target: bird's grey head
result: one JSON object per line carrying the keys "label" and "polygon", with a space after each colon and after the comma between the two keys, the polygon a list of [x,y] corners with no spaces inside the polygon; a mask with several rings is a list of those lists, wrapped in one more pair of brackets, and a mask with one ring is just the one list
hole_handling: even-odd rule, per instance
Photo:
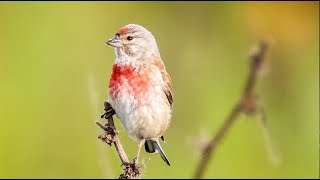
{"label": "bird's grey head", "polygon": [[108,40],[106,43],[114,47],[116,51],[116,56],[118,57],[123,55],[136,60],[143,60],[155,58],[159,58],[160,56],[156,41],[152,33],[143,27],[139,25],[135,24],[128,24],[118,30],[114,38]]}

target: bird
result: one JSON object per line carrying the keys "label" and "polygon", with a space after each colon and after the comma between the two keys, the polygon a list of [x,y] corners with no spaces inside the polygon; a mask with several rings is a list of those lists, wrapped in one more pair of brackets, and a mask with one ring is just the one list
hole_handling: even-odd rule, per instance
{"label": "bird", "polygon": [[136,24],[127,24],[119,29],[113,38],[107,40],[106,44],[112,46],[115,51],[115,58],[109,82],[107,103],[108,101],[114,110],[116,115],[130,137],[138,143],[138,149],[136,157],[133,160],[135,165],[138,161],[141,149],[144,145],[146,152],[151,153],[159,153],[162,159],[170,166],[171,165],[165,153],[160,144],[160,139],[164,141],[164,133],[170,127],[173,104],[172,81],[166,69],[163,61],[161,57],[157,43],[152,33],[143,26]]}

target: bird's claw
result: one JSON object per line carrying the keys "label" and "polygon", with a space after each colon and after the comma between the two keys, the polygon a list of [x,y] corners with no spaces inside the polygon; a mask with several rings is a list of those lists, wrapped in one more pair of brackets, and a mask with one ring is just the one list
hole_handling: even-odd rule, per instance
{"label": "bird's claw", "polygon": [[109,104],[106,100],[104,103],[104,107],[105,113],[101,115],[101,118],[103,118],[107,119],[115,114],[115,112],[113,108],[111,107],[110,102]]}
{"label": "bird's claw", "polygon": [[[106,115],[106,113],[105,113],[101,115],[101,118],[104,118]],[[107,118],[106,117],[106,119],[107,119]]]}

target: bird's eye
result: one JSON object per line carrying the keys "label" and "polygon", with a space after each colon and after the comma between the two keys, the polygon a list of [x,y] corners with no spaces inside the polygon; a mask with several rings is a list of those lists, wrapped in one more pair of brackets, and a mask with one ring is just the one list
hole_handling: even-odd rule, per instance
{"label": "bird's eye", "polygon": [[131,41],[133,38],[132,36],[127,36],[127,40]]}

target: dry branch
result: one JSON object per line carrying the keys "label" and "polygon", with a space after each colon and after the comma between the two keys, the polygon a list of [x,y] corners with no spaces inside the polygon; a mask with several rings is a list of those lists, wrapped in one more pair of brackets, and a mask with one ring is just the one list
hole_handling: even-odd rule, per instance
{"label": "dry branch", "polygon": [[259,71],[261,71],[266,62],[266,56],[268,47],[267,43],[263,41],[259,44],[258,48],[250,57],[250,66],[249,73],[243,92],[242,96],[239,102],[236,104],[231,112],[224,122],[222,126],[215,135],[208,143],[201,153],[201,158],[194,174],[194,178],[198,179],[203,177],[208,165],[215,150],[217,146],[225,136],[228,131],[235,121],[240,113],[244,113],[248,115],[252,115],[260,113],[262,120],[265,125],[266,121],[266,115],[264,111],[262,106],[258,100],[258,96],[252,93],[255,85],[256,85],[258,78]]}
{"label": "dry branch", "polygon": [[98,138],[100,139],[111,146],[113,142],[121,161],[124,168],[123,172],[124,173],[120,174],[119,179],[131,179],[138,178],[140,174],[140,167],[137,166],[137,164],[131,163],[128,158],[125,152],[121,143],[117,132],[114,124],[113,117],[112,117],[115,113],[111,106],[108,102],[104,102],[104,107],[105,113],[100,117],[109,120],[107,121],[109,122],[104,125],[103,125],[98,122],[96,122],[97,125],[104,130],[104,134],[103,132]]}

